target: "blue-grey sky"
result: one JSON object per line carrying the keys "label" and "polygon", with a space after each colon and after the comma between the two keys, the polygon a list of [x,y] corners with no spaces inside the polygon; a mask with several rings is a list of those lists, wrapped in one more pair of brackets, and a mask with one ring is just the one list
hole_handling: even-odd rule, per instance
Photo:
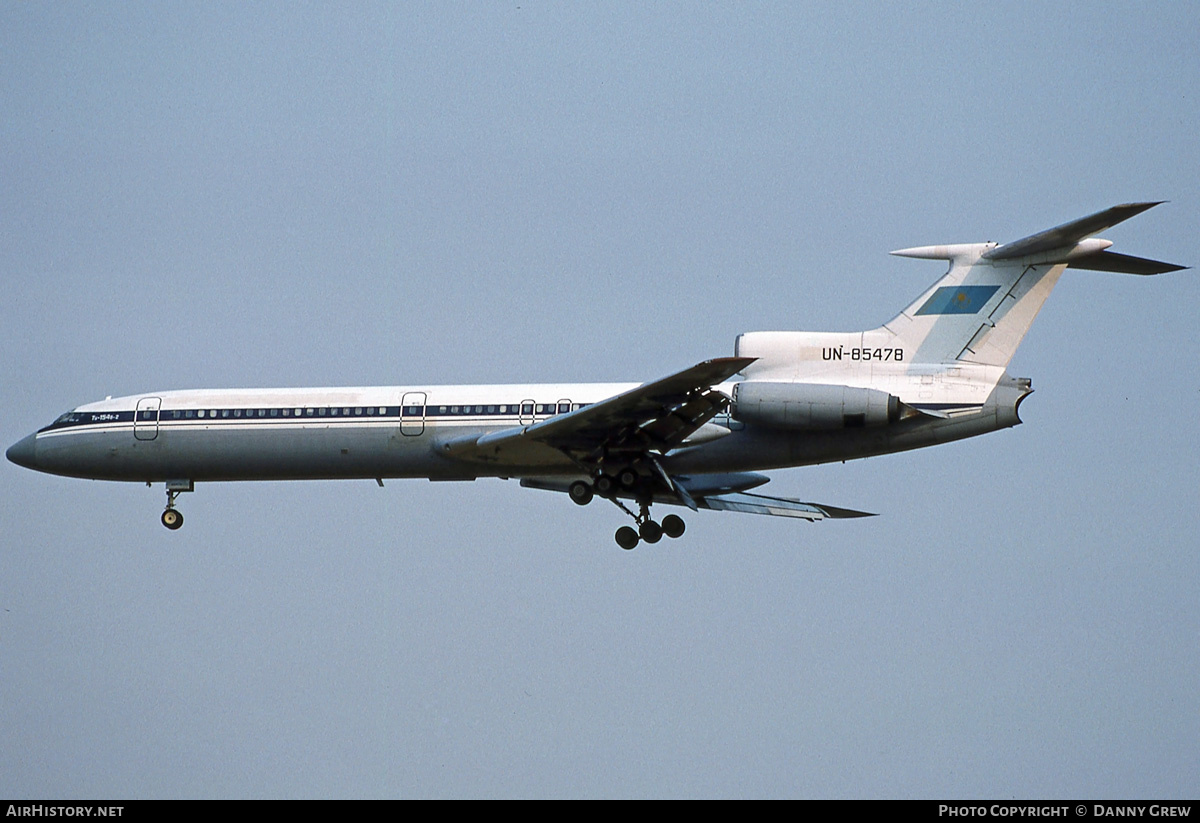
{"label": "blue-grey sky", "polygon": [[[814,524],[706,511],[689,517],[686,537],[622,553],[611,540],[620,512],[495,480],[460,485],[407,481],[208,485],[179,499],[188,524],[175,534],[161,528],[162,489],[55,478],[0,464],[0,795],[53,797],[534,796],[868,796],[1195,797],[1200,756],[1200,483],[1195,271],[1150,278],[1068,271],[1009,369],[1035,382],[1019,428],[920,452],[776,473],[770,491],[882,513],[872,520]],[[888,257],[887,250],[920,244],[1011,240],[1126,200],[1172,201],[1106,233],[1120,251],[1196,266],[1200,187],[1200,7],[1190,3],[988,4],[552,4],[520,0],[496,4],[0,4],[0,433],[5,447],[73,406],[107,396],[187,387],[648,380],[731,350],[738,332],[763,329],[851,330],[879,325],[943,273],[944,264]]]}

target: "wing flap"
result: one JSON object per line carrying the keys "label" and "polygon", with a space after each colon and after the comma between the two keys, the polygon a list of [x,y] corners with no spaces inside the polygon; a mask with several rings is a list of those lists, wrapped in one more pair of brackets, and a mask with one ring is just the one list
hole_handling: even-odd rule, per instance
{"label": "wing flap", "polygon": [[701,508],[804,519],[811,521],[826,519],[844,519],[876,516],[871,513],[813,503],[807,503],[789,498],[782,498],[742,492],[696,499],[696,503]]}

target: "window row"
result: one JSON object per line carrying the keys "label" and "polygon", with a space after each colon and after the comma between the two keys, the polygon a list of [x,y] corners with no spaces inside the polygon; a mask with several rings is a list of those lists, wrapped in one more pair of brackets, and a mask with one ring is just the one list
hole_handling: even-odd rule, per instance
{"label": "window row", "polygon": [[[557,403],[524,403],[477,405],[412,405],[400,407],[305,407],[237,409],[163,410],[145,409],[138,411],[137,418],[144,421],[164,420],[193,420],[280,418],[343,418],[383,416],[412,418],[446,416],[473,416],[496,415],[548,416],[577,410],[589,404],[562,401]],[[80,422],[65,415],[55,423],[59,425]]]}
{"label": "window row", "polygon": [[[304,417],[308,418],[329,417],[396,416],[400,413],[398,407],[331,407],[232,409],[210,410],[171,410],[162,412],[162,419],[210,419],[284,417]],[[157,412],[153,410],[143,410],[139,415],[142,420],[154,420]]]}
{"label": "window row", "polygon": [[[479,405],[452,405],[426,406],[423,410],[424,416],[489,415],[505,415],[546,416],[566,413],[581,408],[588,404],[572,403],[568,400],[557,403],[537,404],[529,402],[517,404]],[[422,416],[422,406],[405,406],[404,416]]]}

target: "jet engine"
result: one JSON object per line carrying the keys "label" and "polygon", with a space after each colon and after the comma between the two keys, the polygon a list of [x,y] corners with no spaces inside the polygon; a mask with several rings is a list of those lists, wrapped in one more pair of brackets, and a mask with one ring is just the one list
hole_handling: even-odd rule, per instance
{"label": "jet engine", "polygon": [[903,406],[898,398],[883,391],[837,385],[751,381],[734,385],[732,416],[742,422],[779,429],[798,430],[828,430],[882,426],[900,420]]}

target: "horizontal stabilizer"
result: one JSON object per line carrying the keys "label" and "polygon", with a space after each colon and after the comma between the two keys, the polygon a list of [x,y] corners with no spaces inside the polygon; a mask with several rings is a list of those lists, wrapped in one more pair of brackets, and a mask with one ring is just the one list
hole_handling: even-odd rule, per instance
{"label": "horizontal stabilizer", "polygon": [[1109,272],[1125,273],[1143,275],[1152,275],[1183,270],[1189,267],[1107,251],[1100,252],[1069,260],[1069,268]]}
{"label": "horizontal stabilizer", "polygon": [[1082,240],[1131,218],[1165,201],[1156,201],[1118,205],[1102,211],[1000,246],[983,253],[985,259],[1000,260],[1020,258],[1073,246]]}

